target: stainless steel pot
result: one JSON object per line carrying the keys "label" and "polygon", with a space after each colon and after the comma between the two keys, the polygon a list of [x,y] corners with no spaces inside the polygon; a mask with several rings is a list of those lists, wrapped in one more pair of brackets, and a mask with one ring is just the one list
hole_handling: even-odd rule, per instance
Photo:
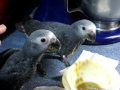
{"label": "stainless steel pot", "polygon": [[[120,19],[120,0],[76,0],[76,1],[77,6],[71,10],[75,11],[73,10],[78,10],[83,12],[88,16],[92,18],[97,20],[112,21],[119,21]],[[71,0],[68,0],[68,5],[69,3],[69,1]],[[73,1],[74,2],[75,0]]]}
{"label": "stainless steel pot", "polygon": [[[96,22],[97,22],[97,25],[102,24],[104,24],[105,25],[100,25],[100,26],[109,27],[111,28],[111,24],[114,29],[114,27],[118,27],[116,25],[116,22],[120,21],[120,0],[73,0],[73,3],[72,1],[72,0],[67,0],[67,5],[68,9],[67,7],[68,12],[80,11],[92,19]],[[107,26],[105,26],[106,21],[107,22]],[[72,7],[71,6],[71,5],[73,4],[75,5]],[[114,25],[113,23],[115,22],[115,26],[112,25]],[[72,2],[72,4],[70,3]],[[101,23],[98,23],[99,22]]]}

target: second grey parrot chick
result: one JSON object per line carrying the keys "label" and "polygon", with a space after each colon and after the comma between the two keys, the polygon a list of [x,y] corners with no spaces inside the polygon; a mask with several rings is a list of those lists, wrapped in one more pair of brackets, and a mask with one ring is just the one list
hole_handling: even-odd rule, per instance
{"label": "second grey parrot chick", "polygon": [[[34,31],[38,29],[48,29],[52,31],[60,41],[61,43],[61,48],[57,53],[57,55],[59,55],[63,57],[63,61],[67,62],[66,61],[65,60],[66,57],[77,49],[79,45],[84,43],[86,41],[84,40],[95,41],[96,33],[96,27],[94,23],[88,20],[82,19],[84,20],[79,20],[75,22],[71,25],[61,23],[57,22],[41,22],[37,20],[32,20],[34,19],[30,20],[24,23],[24,25],[23,25],[25,30],[28,35]],[[65,63],[67,64],[69,63],[67,63]]]}
{"label": "second grey parrot chick", "polygon": [[[31,78],[34,74],[36,70],[37,63],[40,62],[38,58],[43,56],[45,52],[53,52],[57,50],[59,50],[60,44],[59,40],[57,38],[52,32],[48,30],[45,30],[41,29],[43,30],[38,30],[31,33],[31,34],[28,38],[23,46],[20,50],[15,50],[14,54],[11,50],[9,53],[8,49],[5,54],[5,52],[0,54],[2,59],[8,59],[4,61],[4,65],[2,65],[0,72],[0,90],[20,90],[21,86]],[[3,58],[7,55],[10,56],[7,58]]]}

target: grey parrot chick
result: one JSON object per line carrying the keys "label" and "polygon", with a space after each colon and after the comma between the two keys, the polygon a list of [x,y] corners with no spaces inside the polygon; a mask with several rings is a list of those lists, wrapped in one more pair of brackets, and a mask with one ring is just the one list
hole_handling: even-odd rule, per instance
{"label": "grey parrot chick", "polygon": [[40,29],[42,30],[38,30],[31,33],[31,34],[26,41],[22,48],[11,55],[7,59],[5,63],[2,67],[0,71],[0,90],[20,90],[21,86],[31,78],[34,74],[36,70],[36,66],[40,59],[37,58],[39,57],[43,58],[41,57],[43,56],[45,52],[54,52],[58,50],[59,50],[60,46],[60,43],[56,36],[50,31],[48,30]]}
{"label": "grey parrot chick", "polygon": [[85,41],[86,40],[94,42],[95,41],[96,33],[96,27],[94,23],[90,21],[85,19],[81,20],[79,20],[75,22],[71,25],[61,23],[57,22],[41,22],[37,20],[31,19],[33,20],[30,20],[24,23],[23,26],[25,31],[28,35],[32,33],[34,31],[38,29],[48,29],[52,31],[60,41],[61,43],[61,49],[55,54],[62,56],[64,62],[65,60],[65,58],[70,54],[76,50],[79,46],[79,45],[84,43]]}

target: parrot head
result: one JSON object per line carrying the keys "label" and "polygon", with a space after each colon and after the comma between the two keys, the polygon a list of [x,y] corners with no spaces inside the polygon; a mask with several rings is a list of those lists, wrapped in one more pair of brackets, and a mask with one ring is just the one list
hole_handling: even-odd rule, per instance
{"label": "parrot head", "polygon": [[96,38],[96,25],[92,22],[89,20],[84,19],[82,20],[77,21],[72,24],[73,28],[75,28],[75,29],[79,35],[80,36],[81,36],[89,41],[90,41],[94,42]]}
{"label": "parrot head", "polygon": [[44,52],[51,52],[51,53],[59,50],[61,46],[60,42],[54,34],[54,33],[51,32],[51,31],[43,29],[39,29],[41,30],[37,30],[32,33],[31,34],[28,38],[27,42],[25,43],[23,51],[24,49],[26,53],[27,51],[30,55],[31,52],[31,55],[38,55]]}

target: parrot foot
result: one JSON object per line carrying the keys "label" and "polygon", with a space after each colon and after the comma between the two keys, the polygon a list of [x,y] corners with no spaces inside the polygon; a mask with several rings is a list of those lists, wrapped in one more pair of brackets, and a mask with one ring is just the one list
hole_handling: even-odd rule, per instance
{"label": "parrot foot", "polygon": [[47,74],[46,73],[45,69],[44,69],[42,64],[40,62],[37,66],[37,74],[38,72],[39,76],[43,77]]}
{"label": "parrot foot", "polygon": [[63,62],[67,68],[68,67],[72,65],[68,62],[69,61],[63,60],[63,61]]}
{"label": "parrot foot", "polygon": [[71,66],[70,62],[67,60],[67,56],[63,55],[61,60],[65,65],[67,67]]}

